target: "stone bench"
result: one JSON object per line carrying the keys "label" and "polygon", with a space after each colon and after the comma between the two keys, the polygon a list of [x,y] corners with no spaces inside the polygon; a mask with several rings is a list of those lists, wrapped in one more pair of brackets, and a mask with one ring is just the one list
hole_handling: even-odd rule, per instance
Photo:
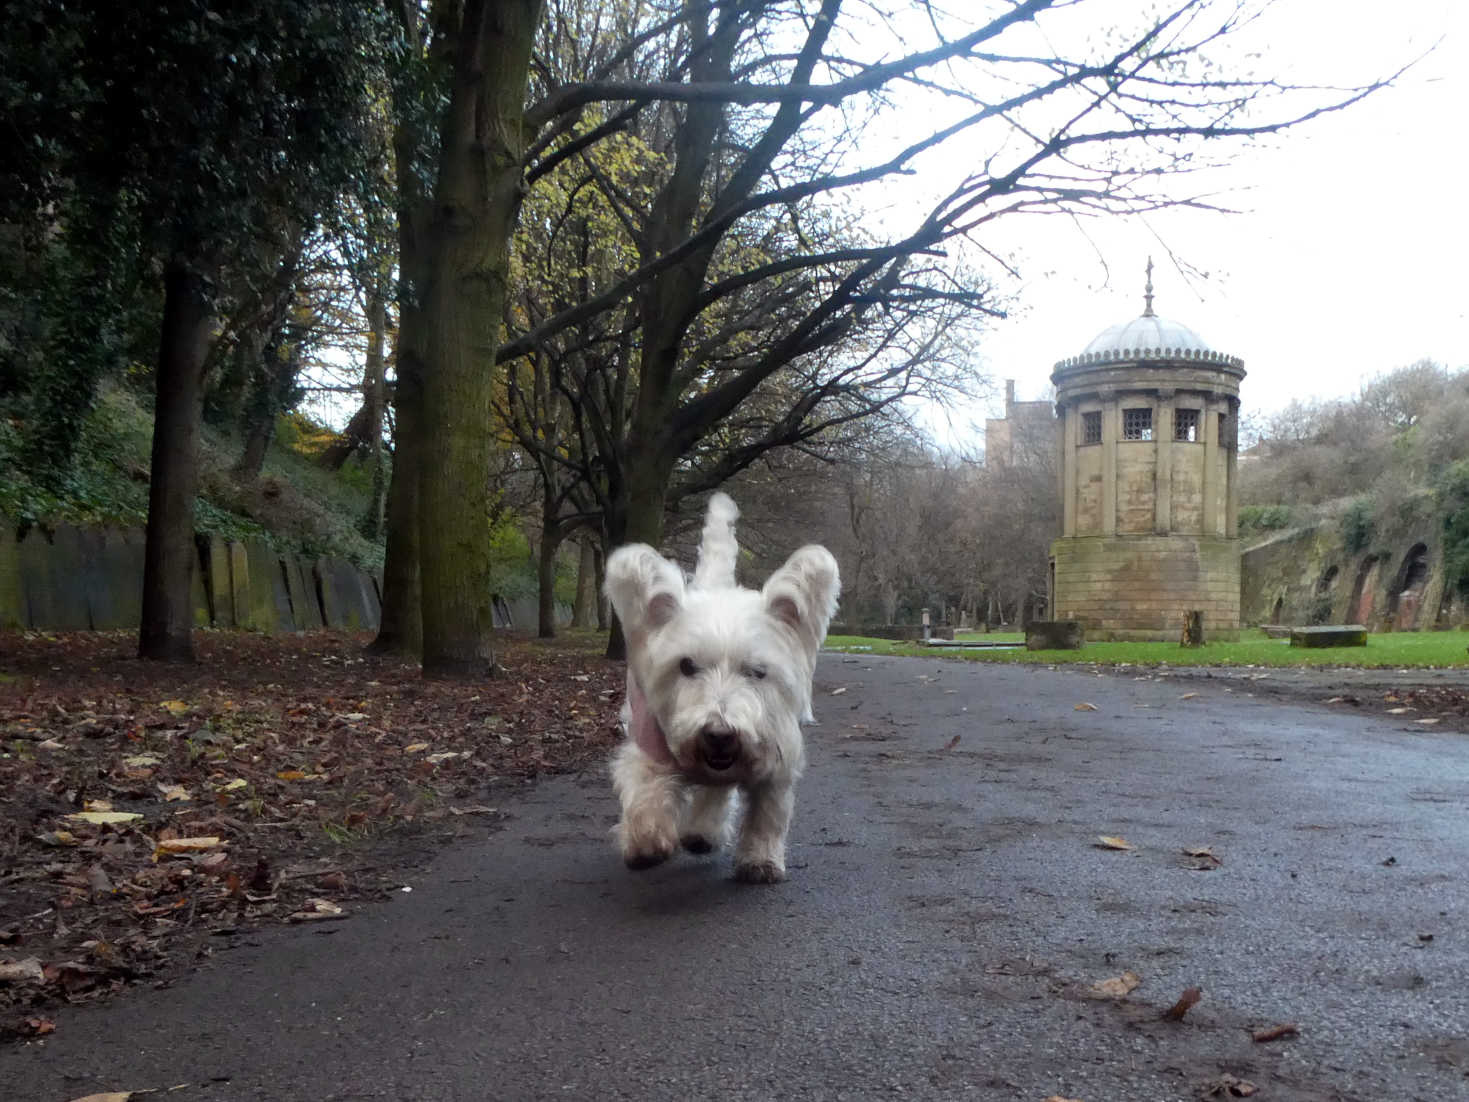
{"label": "stone bench", "polygon": [[1065,650],[1082,649],[1084,642],[1084,635],[1081,623],[1075,620],[1061,620],[1057,621],[1032,621],[1026,625],[1026,650]]}
{"label": "stone bench", "polygon": [[1290,646],[1294,646],[1316,648],[1356,646],[1366,646],[1368,631],[1364,625],[1330,625],[1326,626],[1302,627],[1292,628],[1290,632]]}

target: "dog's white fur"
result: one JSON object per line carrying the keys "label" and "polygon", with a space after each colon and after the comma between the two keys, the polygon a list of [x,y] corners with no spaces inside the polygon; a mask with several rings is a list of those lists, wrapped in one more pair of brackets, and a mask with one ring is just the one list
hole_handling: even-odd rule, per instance
{"label": "dog's white fur", "polygon": [[679,844],[694,853],[710,852],[727,842],[732,789],[741,790],[745,808],[735,852],[735,878],[765,884],[784,879],[786,838],[794,805],[794,786],[806,764],[800,722],[811,720],[812,681],[817,653],[836,607],[839,590],[838,563],[823,546],[799,548],[759,591],[739,587],[735,582],[737,507],[727,495],[718,492],[710,501],[694,576],[687,583],[681,569],[645,544],[623,546],[608,558],[605,588],[623,627],[628,647],[627,700],[621,713],[627,739],[614,756],[611,773],[623,812],[615,835],[627,866],[644,869],[668,859]]}

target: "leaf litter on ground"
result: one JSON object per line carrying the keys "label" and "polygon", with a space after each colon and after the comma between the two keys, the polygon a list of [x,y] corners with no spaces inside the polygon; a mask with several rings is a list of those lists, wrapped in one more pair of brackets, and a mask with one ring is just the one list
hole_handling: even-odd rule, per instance
{"label": "leaf litter on ground", "polygon": [[196,635],[197,665],[177,667],[138,661],[133,633],[3,633],[9,678],[0,682],[0,971],[0,985],[0,1037],[34,1037],[57,1027],[45,1010],[97,998],[204,956],[236,933],[261,925],[348,917],[350,901],[396,895],[411,848],[426,831],[442,836],[493,828],[500,815],[490,797],[496,786],[581,766],[615,747],[624,673],[597,653],[503,637],[498,677],[473,683],[425,682],[411,663],[363,655],[369,636],[327,632],[278,637],[202,631]]}

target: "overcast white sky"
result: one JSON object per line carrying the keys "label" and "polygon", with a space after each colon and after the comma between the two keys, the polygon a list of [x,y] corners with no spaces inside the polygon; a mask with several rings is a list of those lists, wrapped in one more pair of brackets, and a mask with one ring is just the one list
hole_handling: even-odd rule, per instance
{"label": "overcast white sky", "polygon": [[[1245,413],[1275,410],[1293,398],[1347,395],[1370,376],[1427,356],[1455,368],[1469,366],[1469,218],[1464,195],[1469,167],[1469,0],[1279,0],[1259,43],[1266,69],[1334,75],[1341,83],[1387,73],[1443,37],[1438,50],[1401,81],[1347,112],[1311,123],[1265,149],[1243,149],[1228,171],[1226,202],[1242,212],[1228,215],[1179,210],[1137,219],[1091,220],[1084,235],[1062,218],[1012,222],[1011,254],[1022,269],[1017,312],[996,326],[983,345],[985,364],[997,384],[1014,377],[1019,399],[1045,398],[1054,361],[1077,353],[1106,326],[1141,314],[1144,264],[1154,256],[1157,312],[1191,327],[1215,348],[1244,358],[1248,375],[1241,390]],[[951,411],[954,427],[1000,411],[993,399],[976,409]],[[1208,277],[1180,273],[1168,258],[1169,249]]]}

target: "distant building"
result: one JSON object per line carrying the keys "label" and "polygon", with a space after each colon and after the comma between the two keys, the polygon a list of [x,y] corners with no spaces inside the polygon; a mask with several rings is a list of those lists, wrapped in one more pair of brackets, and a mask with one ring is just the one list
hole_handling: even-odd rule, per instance
{"label": "distant building", "polygon": [[1061,452],[1062,534],[1052,545],[1050,591],[1053,618],[1081,620],[1088,639],[1179,639],[1186,612],[1202,610],[1206,640],[1237,639],[1240,625],[1240,546],[1237,533],[1236,445],[1242,360],[1212,349],[1188,327],[1154,314],[1150,260],[1143,315],[1101,332],[1080,355],[1058,362],[1053,370]]}
{"label": "distant building", "polygon": [[1015,381],[1011,379],[1006,381],[1005,417],[999,419],[991,418],[985,421],[985,461],[987,466],[1012,466],[1026,461],[1038,445],[1050,448],[1054,440],[1055,416],[1051,402],[1047,400],[1019,402],[1015,401]]}

